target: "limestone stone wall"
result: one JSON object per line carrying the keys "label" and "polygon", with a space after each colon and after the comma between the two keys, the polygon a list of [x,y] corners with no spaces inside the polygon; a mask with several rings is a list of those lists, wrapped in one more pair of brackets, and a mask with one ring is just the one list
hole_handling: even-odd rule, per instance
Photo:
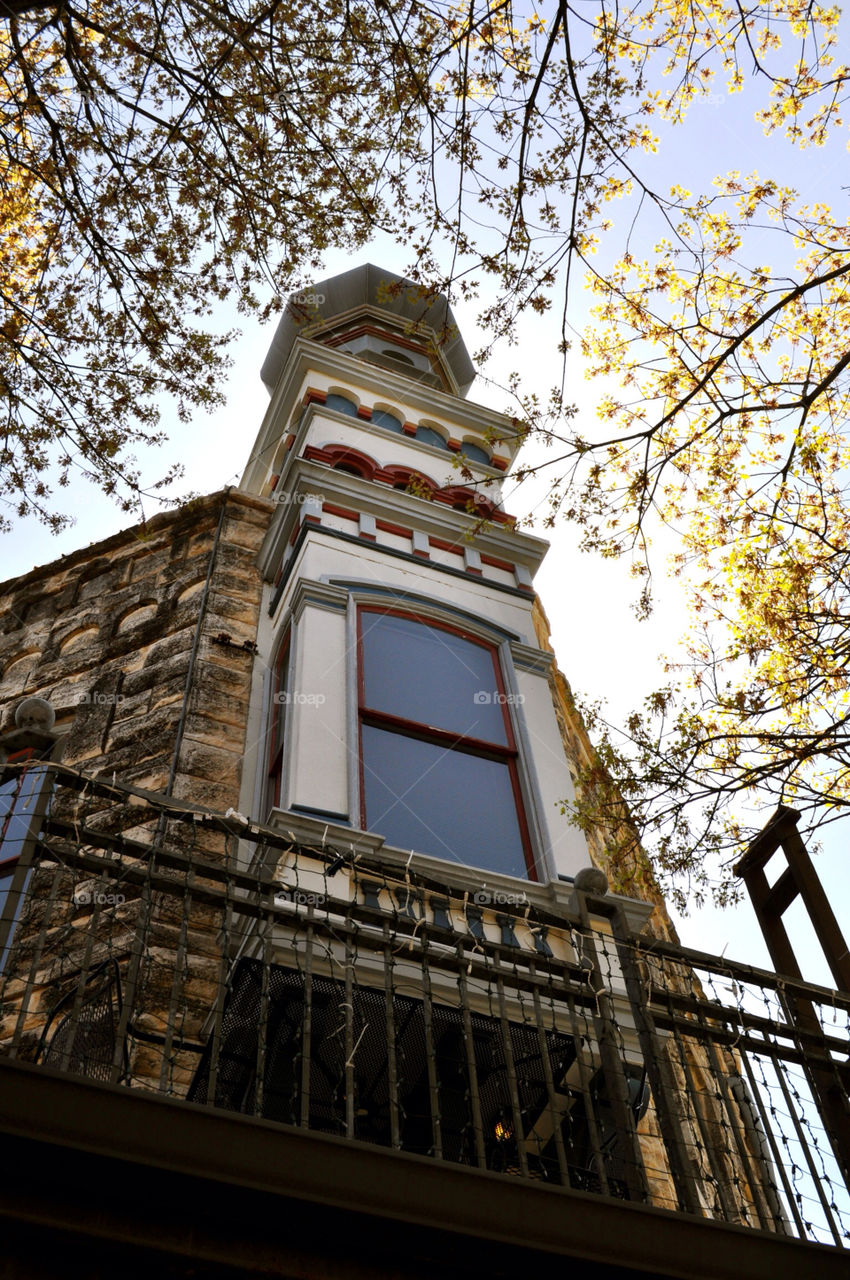
{"label": "limestone stone wall", "polygon": [[[262,585],[254,562],[269,519],[271,503],[234,491],[210,495],[0,586],[0,726],[11,729],[15,706],[29,693],[49,698],[57,713],[57,728],[67,733],[62,756],[64,762],[155,791],[166,791],[221,810],[237,803],[252,664]],[[187,673],[196,641],[193,681],[183,721]],[[182,737],[173,778],[171,772],[178,727]],[[215,643],[216,637],[227,635],[231,644]]]}
{"label": "limestone stone wall", "polygon": [[[272,508],[269,502],[230,490],[205,497],[0,586],[0,727],[11,730],[15,708],[26,695],[48,698],[56,711],[62,764],[91,775],[223,812],[238,805],[253,660],[262,589],[256,558]],[[183,893],[155,892],[148,902],[137,885],[105,881],[95,887],[106,894],[106,905],[97,905],[77,865],[62,866],[63,841],[52,839],[60,862],[45,862],[35,871],[17,928],[15,953],[5,970],[0,1039],[10,1034],[25,1009],[23,1056],[37,1056],[41,1033],[76,983],[94,987],[113,962],[124,990],[135,983],[134,1029],[154,1037],[165,1027],[164,1011],[179,987],[181,1034],[196,1036],[215,998],[221,969],[218,915]],[[60,774],[51,813],[99,832],[121,835],[219,859],[225,856],[224,838],[171,821],[163,827],[145,801],[116,793],[114,801],[62,785]],[[158,1087],[162,1070],[161,1044],[134,1042],[129,1070],[136,1082]],[[194,1063],[174,1052],[166,1085],[178,1090],[189,1080]],[[145,938],[145,952],[137,974],[133,976],[135,938]],[[84,837],[67,843],[85,851],[91,846]]]}

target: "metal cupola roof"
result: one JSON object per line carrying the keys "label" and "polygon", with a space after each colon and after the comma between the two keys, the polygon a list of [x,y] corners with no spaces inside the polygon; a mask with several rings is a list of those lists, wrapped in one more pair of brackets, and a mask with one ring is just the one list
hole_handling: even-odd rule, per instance
{"label": "metal cupola roof", "polygon": [[370,311],[428,337],[440,358],[449,371],[460,395],[465,395],[477,374],[446,298],[441,294],[427,298],[416,283],[385,269],[366,264],[312,285],[303,291],[290,296],[261,369],[262,381],[270,392],[274,390],[296,338],[303,335],[321,341],[321,335],[337,318],[352,317]]}

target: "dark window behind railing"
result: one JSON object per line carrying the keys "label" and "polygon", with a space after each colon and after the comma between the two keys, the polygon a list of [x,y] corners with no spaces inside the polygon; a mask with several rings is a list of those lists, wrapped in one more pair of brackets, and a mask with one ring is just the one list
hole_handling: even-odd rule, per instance
{"label": "dark window behind railing", "polygon": [[[305,1116],[309,1128],[346,1137],[349,1082],[353,1084],[354,1138],[423,1155],[432,1155],[438,1136],[441,1158],[468,1165],[477,1164],[475,1092],[487,1169],[520,1172],[518,1141],[513,1122],[508,1062],[513,1061],[520,1112],[524,1121],[529,1176],[556,1183],[562,1180],[555,1133],[557,1127],[566,1157],[568,1183],[585,1189],[595,1183],[584,1100],[566,1084],[569,1070],[577,1060],[573,1037],[549,1029],[540,1041],[536,1028],[470,1012],[466,1024],[461,1009],[431,1002],[429,1026],[424,1001],[394,994],[390,1009],[384,990],[361,986],[351,987],[351,1019],[347,1017],[346,987],[342,981],[314,976],[309,985],[303,973],[274,964],[268,974],[268,1006],[260,1114],[265,1118],[298,1125]],[[236,967],[222,1021],[214,1095],[215,1106],[255,1114],[263,968],[258,960],[240,960]],[[211,1073],[213,1050],[208,1044],[188,1094],[189,1101],[212,1102]],[[592,1097],[600,1120],[609,1110],[601,1077],[595,1078]],[[549,1114],[548,1074],[560,1103],[554,1122]],[[347,1070],[346,1033],[349,1022],[353,1041],[351,1082]],[[612,1149],[616,1144],[616,1128],[608,1123]],[[621,1181],[616,1193],[627,1194]],[[613,1151],[605,1152],[613,1166]]]}

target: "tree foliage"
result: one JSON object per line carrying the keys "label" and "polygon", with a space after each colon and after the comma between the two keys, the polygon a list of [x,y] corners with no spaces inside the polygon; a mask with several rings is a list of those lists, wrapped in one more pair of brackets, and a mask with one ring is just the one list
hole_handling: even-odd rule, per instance
{"label": "tree foliage", "polygon": [[[847,431],[850,246],[847,223],[768,174],[729,172],[697,194],[651,181],[659,136],[687,139],[696,106],[717,88],[758,95],[761,126],[793,147],[823,146],[840,127],[849,71],[835,60],[839,12],[809,0],[650,0],[547,3],[535,11],[499,1],[330,0],[319,8],[274,1],[141,0],[130,9],[111,0],[72,0],[57,6],[0,0],[0,119],[0,336],[5,424],[0,497],[58,522],[45,479],[58,451],[60,484],[77,463],[132,505],[141,489],[126,448],[156,435],[161,393],[173,396],[181,414],[220,398],[227,337],[210,325],[210,306],[226,297],[267,314],[318,265],[327,245],[362,245],[376,228],[392,234],[409,252],[408,274],[427,290],[481,298],[484,360],[530,310],[559,316],[555,342],[566,361],[588,288],[596,311],[579,344],[600,385],[600,424],[580,422],[561,384],[548,394],[509,383],[519,418],[550,445],[551,517],[578,521],[588,546],[608,555],[641,554],[656,520],[674,525],[682,541],[678,564],[696,611],[688,664],[629,721],[626,747],[607,735],[601,755],[642,832],[653,831],[660,870],[704,875],[703,860],[745,837],[736,801],[756,790],[830,814],[847,804],[850,787],[848,740]],[[599,777],[586,779],[581,821],[620,811]]]}
{"label": "tree foliage", "polygon": [[[413,81],[396,73],[397,37],[364,26],[364,13],[334,0],[319,7],[260,2],[209,5],[203,0],[147,0],[130,6],[113,0],[64,1],[56,6],[5,5],[22,11],[0,22],[0,297],[0,376],[5,438],[0,460],[0,499],[57,524],[64,518],[47,494],[50,466],[58,464],[60,485],[78,464],[131,508],[142,490],[127,447],[157,439],[162,395],[174,398],[179,416],[220,400],[228,339],[208,319],[215,303],[234,295],[243,309],[270,310],[315,267],[328,244],[362,244],[377,220],[378,195],[392,148],[405,149]],[[418,35],[409,27],[413,68]]]}

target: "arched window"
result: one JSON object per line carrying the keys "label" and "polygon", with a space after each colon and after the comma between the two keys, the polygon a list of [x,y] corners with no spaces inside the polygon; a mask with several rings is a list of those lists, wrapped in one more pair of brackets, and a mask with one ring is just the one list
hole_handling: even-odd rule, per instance
{"label": "arched window", "polygon": [[490,457],[484,449],[473,443],[465,442],[461,444],[460,453],[470,461],[488,465],[490,465],[491,461]]}
{"label": "arched window", "polygon": [[357,406],[354,401],[347,397],[336,393],[332,393],[327,396],[325,403],[325,407],[350,416],[357,416]]}
{"label": "arched window", "polygon": [[360,451],[344,445],[326,445],[322,450],[311,450],[309,445],[304,455],[313,460],[319,460],[328,464],[333,468],[369,480],[373,479],[378,468],[374,460]]}
{"label": "arched window", "polygon": [[493,503],[482,494],[465,485],[446,486],[434,496],[440,501],[444,502],[454,510],[498,519],[498,513]]}
{"label": "arched window", "polygon": [[395,415],[383,410],[374,410],[371,417],[371,422],[376,425],[388,430],[399,433],[403,432],[403,424]]}
{"label": "arched window", "polygon": [[436,491],[437,487],[434,481],[420,472],[398,465],[392,465],[385,468],[381,478],[392,485],[393,489],[410,491],[419,496],[430,499]]}
{"label": "arched window", "polygon": [[416,434],[415,438],[422,443],[446,450],[448,447],[447,442],[440,433],[430,427],[419,425],[416,430]]}
{"label": "arched window", "polygon": [[359,610],[359,689],[362,820],[365,828],[383,835],[389,844],[514,876],[533,875],[533,863],[523,810],[517,770],[517,751],[495,647],[459,630],[399,612],[369,606]]}

